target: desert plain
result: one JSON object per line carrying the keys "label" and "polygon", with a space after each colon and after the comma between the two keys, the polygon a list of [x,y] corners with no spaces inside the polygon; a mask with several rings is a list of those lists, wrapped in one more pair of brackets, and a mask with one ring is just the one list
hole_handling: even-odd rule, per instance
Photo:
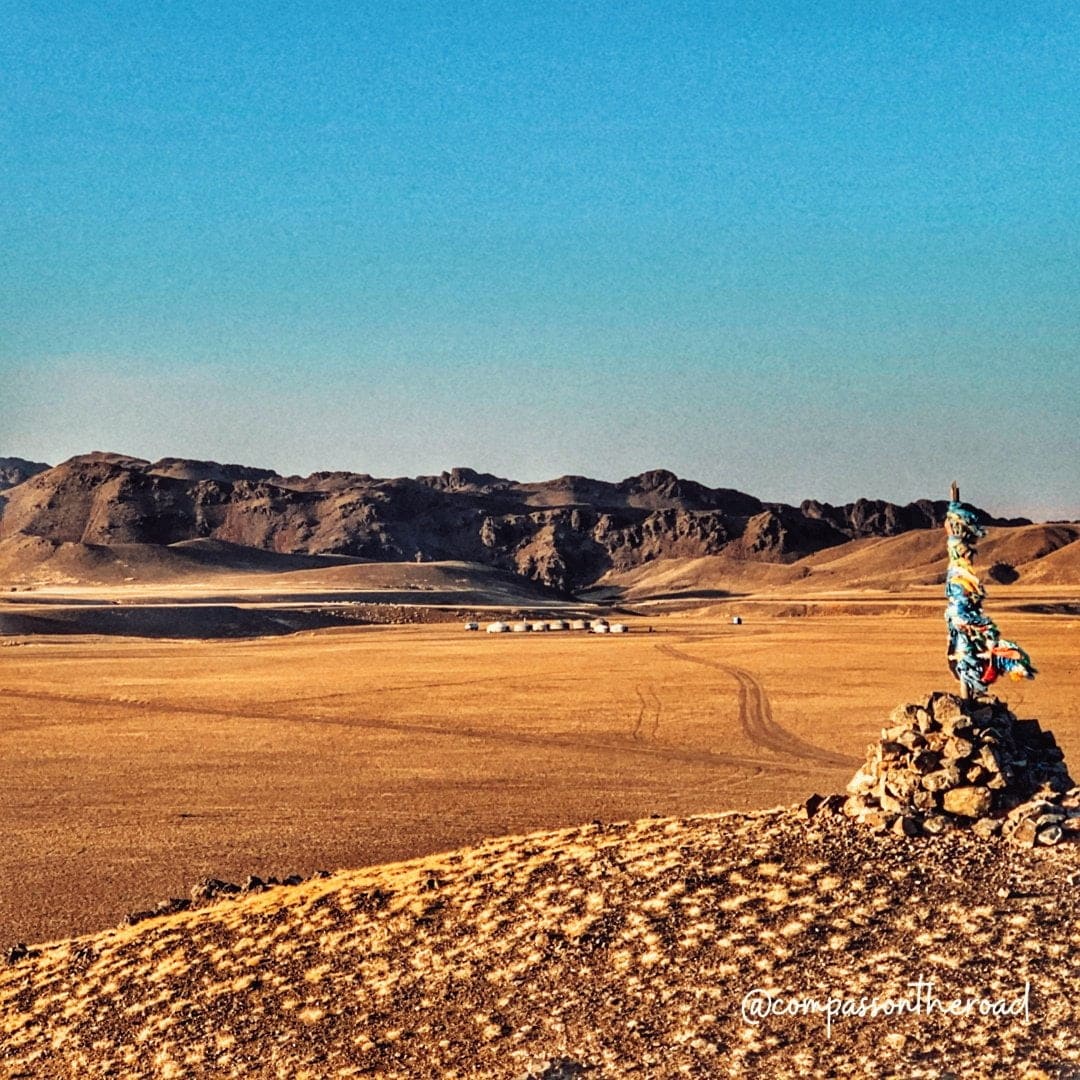
{"label": "desert plain", "polygon": [[[440,622],[335,627],[257,638],[148,638],[71,633],[6,636],[0,654],[0,864],[0,924],[5,942],[37,941],[101,929],[159,898],[182,895],[204,875],[234,880],[376,864],[444,851],[488,837],[590,822],[767,808],[842,789],[895,705],[951,685],[944,667],[944,630],[936,590],[923,588],[896,595],[751,596],[670,610],[666,604],[632,606],[626,636],[565,632],[491,635],[465,632],[454,611],[428,612]],[[1080,757],[1078,616],[1068,587],[998,589],[998,618],[1037,659],[1039,679],[1002,685],[999,693],[1019,715],[1035,717],[1055,733],[1069,760]],[[0,612],[49,610],[65,599],[56,591],[12,598]],[[99,602],[107,594],[89,588],[75,593],[81,605]],[[155,606],[173,611],[166,586],[156,587]],[[110,600],[146,601],[112,588]],[[476,609],[482,625],[497,610]],[[178,589],[185,606],[199,597]]]}

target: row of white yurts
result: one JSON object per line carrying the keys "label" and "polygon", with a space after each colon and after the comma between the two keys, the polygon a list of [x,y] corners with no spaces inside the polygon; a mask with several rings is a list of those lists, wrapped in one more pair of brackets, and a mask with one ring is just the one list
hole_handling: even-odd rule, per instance
{"label": "row of white yurts", "polygon": [[[485,629],[489,633],[505,633],[585,631],[599,634],[610,633],[620,634],[629,632],[629,628],[624,622],[609,623],[606,619],[598,618],[591,620],[578,619],[570,620],[540,620],[511,622],[495,621],[488,624]],[[478,622],[470,621],[465,624],[465,631],[477,631],[480,627]]]}

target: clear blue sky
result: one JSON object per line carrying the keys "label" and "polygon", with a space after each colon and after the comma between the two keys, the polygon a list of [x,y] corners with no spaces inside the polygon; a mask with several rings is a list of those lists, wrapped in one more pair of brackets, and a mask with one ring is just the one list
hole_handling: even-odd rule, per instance
{"label": "clear blue sky", "polygon": [[1080,517],[1080,10],[1072,3],[539,3],[352,3],[68,2],[3,4],[0,41],[4,152],[0,166],[0,452],[54,461],[91,449],[240,461],[290,472],[339,467],[395,476],[465,465],[531,480],[572,472],[616,479],[654,466],[773,499],[942,496],[955,476],[970,499],[997,511]]}

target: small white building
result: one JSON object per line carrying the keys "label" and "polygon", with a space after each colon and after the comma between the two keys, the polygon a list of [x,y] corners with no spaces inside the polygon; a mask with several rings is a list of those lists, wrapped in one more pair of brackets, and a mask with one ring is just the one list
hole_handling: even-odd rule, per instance
{"label": "small white building", "polygon": [[479,623],[475,621],[469,621],[464,624],[464,629],[467,631],[479,631]]}
{"label": "small white building", "polygon": [[531,629],[534,632],[544,632],[548,630],[548,625],[545,621],[540,620],[532,622]]}
{"label": "small white building", "polygon": [[607,623],[602,621],[600,622],[594,622],[591,628],[591,633],[602,634],[608,634],[611,629]]}
{"label": "small white building", "polygon": [[605,627],[605,632],[609,625],[607,620],[603,618],[596,618],[590,624],[590,629],[596,632],[601,627]]}
{"label": "small white building", "polygon": [[509,625],[500,621],[489,623],[485,630],[489,633],[505,633],[509,631]]}
{"label": "small white building", "polygon": [[742,620],[740,616],[737,615],[732,617],[731,621],[733,625],[742,625]]}
{"label": "small white building", "polygon": [[513,633],[522,633],[531,631],[530,624],[526,622],[521,622],[517,623],[514,623],[511,628]]}
{"label": "small white building", "polygon": [[565,631],[569,628],[567,622],[563,620],[553,620],[548,623],[548,629],[551,631]]}
{"label": "small white building", "polygon": [[623,634],[628,632],[628,625],[621,623],[615,623],[610,626],[610,632],[614,634]]}
{"label": "small white building", "polygon": [[570,625],[570,629],[573,630],[583,631],[587,629],[587,624],[585,620],[581,619],[574,619]]}

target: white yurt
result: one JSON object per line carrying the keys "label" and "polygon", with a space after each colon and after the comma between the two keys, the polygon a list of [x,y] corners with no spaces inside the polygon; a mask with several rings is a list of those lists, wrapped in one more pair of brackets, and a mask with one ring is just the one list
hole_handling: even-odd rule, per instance
{"label": "white yurt", "polygon": [[568,623],[563,620],[553,620],[548,623],[548,629],[551,631],[566,631],[568,628]]}
{"label": "white yurt", "polygon": [[518,623],[514,623],[511,628],[512,632],[519,633],[530,632],[530,624],[526,622],[520,622]]}
{"label": "white yurt", "polygon": [[576,619],[571,622],[570,627],[571,630],[577,630],[581,631],[587,629],[587,624],[585,620],[581,619]]}
{"label": "white yurt", "polygon": [[488,633],[504,633],[509,631],[509,626],[503,622],[497,621],[489,624],[486,628]]}
{"label": "white yurt", "polygon": [[616,634],[628,633],[628,628],[626,624],[620,623],[615,623],[610,626],[610,632]]}
{"label": "white yurt", "polygon": [[531,625],[531,630],[534,632],[543,632],[547,631],[548,627],[547,623],[543,621],[534,621]]}
{"label": "white yurt", "polygon": [[611,629],[606,622],[594,622],[591,628],[591,632],[598,634],[609,634]]}
{"label": "white yurt", "polygon": [[464,629],[467,631],[479,631],[479,623],[475,621],[469,621],[464,624]]}
{"label": "white yurt", "polygon": [[732,617],[731,621],[733,625],[741,625],[742,621],[740,616],[737,615]]}
{"label": "white yurt", "polygon": [[609,625],[607,619],[602,618],[593,619],[590,625],[590,629],[594,631],[598,630],[598,628],[602,626],[606,629]]}

